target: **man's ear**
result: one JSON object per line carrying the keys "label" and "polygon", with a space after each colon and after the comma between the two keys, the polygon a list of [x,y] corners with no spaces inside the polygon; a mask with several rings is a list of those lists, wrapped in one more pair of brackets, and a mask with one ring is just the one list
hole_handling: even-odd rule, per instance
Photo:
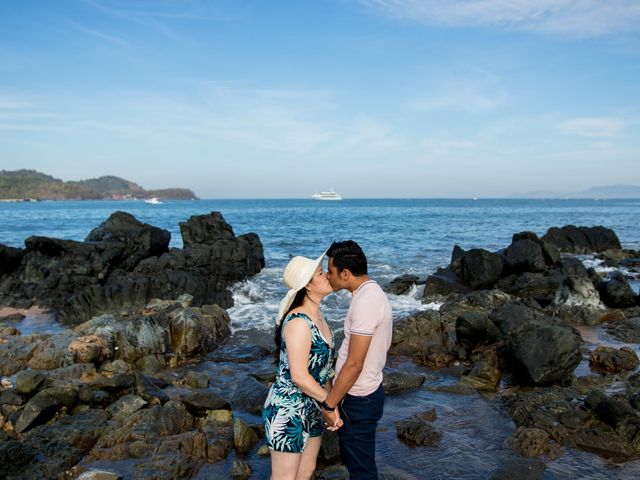
{"label": "man's ear", "polygon": [[352,273],[346,268],[340,272],[340,273],[343,280],[346,281],[352,276]]}

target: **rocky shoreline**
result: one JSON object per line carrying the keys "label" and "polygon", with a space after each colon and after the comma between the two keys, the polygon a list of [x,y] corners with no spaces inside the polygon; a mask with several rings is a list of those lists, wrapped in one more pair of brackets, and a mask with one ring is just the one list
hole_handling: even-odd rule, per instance
{"label": "rocky shoreline", "polygon": [[[263,246],[255,233],[237,236],[219,213],[193,217],[180,225],[185,249],[168,249],[169,233],[118,212],[91,232],[84,243],[31,236],[23,250],[0,246],[0,304],[20,308],[36,305],[52,308],[67,328],[63,333],[22,335],[6,317],[0,324],[0,478],[102,478],[203,478],[212,466],[229,462],[229,476],[246,479],[266,459],[261,426],[256,420],[274,372],[268,347],[251,344],[230,334],[229,318],[224,309],[232,305],[228,285],[259,272],[264,265]],[[584,266],[575,254],[595,254],[611,267],[639,273],[639,252],[622,249],[615,233],[603,227],[553,227],[541,238],[530,232],[515,233],[511,244],[499,252],[454,247],[450,264],[424,279],[424,303],[440,302],[440,309],[423,311],[396,321],[385,387],[391,399],[426,389],[437,394],[472,395],[479,392],[502,404],[517,427],[506,443],[526,463],[528,458],[554,459],[568,449],[582,450],[614,462],[628,462],[640,457],[640,380],[636,350],[603,345],[588,349],[578,329],[602,324],[611,337],[632,345],[640,342],[640,303],[623,274],[613,272],[605,277]],[[395,436],[412,449],[434,449],[449,433],[439,428],[440,410],[427,407],[395,422]],[[338,456],[335,435],[325,435],[317,478],[347,478]],[[423,370],[444,371],[458,379],[453,385],[425,386]],[[425,478],[421,472],[405,471],[397,465],[384,467],[384,478]],[[400,295],[421,279],[402,275],[386,288]],[[545,466],[538,463],[523,478],[542,478]],[[588,361],[591,369],[586,375],[576,375],[576,368]],[[490,478],[508,478],[513,469],[495,471]]]}

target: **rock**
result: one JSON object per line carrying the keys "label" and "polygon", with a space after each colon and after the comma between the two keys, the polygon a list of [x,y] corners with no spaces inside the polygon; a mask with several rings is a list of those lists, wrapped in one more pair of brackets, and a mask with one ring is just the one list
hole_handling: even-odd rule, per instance
{"label": "rock", "polygon": [[547,267],[542,248],[538,243],[530,239],[525,238],[512,241],[514,242],[506,249],[505,254],[506,259],[505,263],[505,267],[508,271],[516,273],[527,272],[544,272]]}
{"label": "rock", "polygon": [[494,287],[508,294],[516,296],[525,299],[532,299],[542,306],[550,305],[556,297],[558,290],[566,277],[553,268],[543,273],[524,272],[517,275],[513,274],[507,276],[499,280]]}
{"label": "rock", "polygon": [[30,369],[20,371],[16,375],[16,390],[18,394],[31,395],[37,392],[44,382],[46,377],[41,372]]}
{"label": "rock", "polygon": [[414,275],[405,274],[395,278],[390,282],[383,288],[385,292],[396,295],[402,295],[406,293],[410,290],[413,285],[419,282],[419,278]]}
{"label": "rock", "polygon": [[208,447],[206,435],[202,432],[196,431],[192,431],[165,437],[154,446],[153,454],[145,457],[136,467],[136,478],[163,480],[194,478],[207,459],[207,451]]}
{"label": "rock", "polygon": [[473,291],[470,287],[463,285],[461,280],[454,271],[448,268],[438,268],[434,274],[428,276],[426,282],[423,297],[423,303],[427,303],[431,301],[436,301],[457,294],[465,294]]}
{"label": "rock", "polygon": [[574,430],[579,428],[583,426],[585,422],[589,417],[589,415],[586,411],[578,409],[571,409],[560,413],[558,416],[559,421],[566,427]]}
{"label": "rock", "polygon": [[386,395],[392,395],[414,389],[419,388],[424,383],[425,379],[424,375],[418,374],[412,374],[396,371],[386,371],[385,369],[383,380],[383,387]]}
{"label": "rock", "polygon": [[204,416],[207,410],[211,410],[230,409],[230,403],[214,392],[206,391],[199,391],[187,395],[181,399],[182,401],[193,415],[198,416]]}
{"label": "rock", "polygon": [[318,455],[319,461],[326,464],[334,463],[340,459],[340,450],[338,433],[328,430],[323,430],[320,451]]}
{"label": "rock", "polygon": [[631,407],[626,399],[618,397],[618,398],[609,397],[601,391],[595,390],[589,394],[585,400],[585,405],[594,412],[594,413],[600,420],[614,428],[618,429],[626,423],[630,421],[633,423],[640,419],[638,413]]}
{"label": "rock", "polygon": [[544,463],[537,459],[527,458],[518,458],[516,459],[508,459],[507,461],[501,460],[501,465],[492,472],[488,478],[488,480],[511,480],[515,479],[522,480],[543,480],[545,467]]}
{"label": "rock", "polygon": [[158,386],[158,379],[136,372],[134,375],[134,379],[135,383],[134,388],[135,393],[148,402],[153,405],[165,404],[169,400],[169,396]]}
{"label": "rock", "polygon": [[603,302],[609,307],[618,308],[626,308],[636,306],[636,300],[634,291],[624,277],[622,273],[618,272],[615,272],[609,275],[609,280],[601,282],[597,285],[597,289]]}
{"label": "rock", "polygon": [[8,474],[11,475],[17,475],[23,467],[32,461],[38,451],[20,442],[13,439],[8,439],[4,441],[0,441],[0,466],[2,469],[2,473],[0,473],[3,477]]}
{"label": "rock", "polygon": [[572,225],[568,225],[560,228],[554,227],[550,228],[541,239],[555,246],[561,251],[567,253],[586,253],[601,252],[606,250],[621,249],[621,245],[617,236],[613,230],[601,226],[589,227],[576,227]]}
{"label": "rock", "polygon": [[463,312],[460,316],[456,318],[455,329],[458,343],[462,343],[471,348],[481,344],[490,344],[495,342],[500,338],[501,332],[489,318],[488,312],[469,311]]}
{"label": "rock", "polygon": [[549,317],[540,317],[533,311],[522,305],[515,305],[511,304],[498,308],[491,313],[490,318],[500,329],[503,335],[503,339],[513,356],[524,368],[530,379],[539,384],[546,384],[566,380],[573,372],[582,359],[582,355],[580,351],[581,338],[579,334],[573,327],[554,324],[554,320]]}
{"label": "rock", "polygon": [[62,407],[71,408],[75,401],[77,394],[77,387],[68,385],[61,387],[52,387],[42,390],[27,402],[15,425],[16,432],[21,433],[37,425],[45,422],[52,418]]}
{"label": "rock", "polygon": [[23,249],[11,247],[0,244],[0,278],[1,278],[10,274],[17,270],[21,264],[24,253]]}
{"label": "rock", "polygon": [[113,351],[105,338],[95,335],[81,336],[77,338],[70,343],[67,349],[70,352],[74,355],[74,360],[79,363],[100,363],[112,357]]}
{"label": "rock", "polygon": [[469,374],[462,376],[459,381],[463,385],[481,390],[496,391],[500,382],[500,371],[498,367],[498,357],[495,348],[489,348],[472,356],[473,366]]}
{"label": "rock", "polygon": [[559,454],[559,446],[549,444],[550,438],[548,433],[542,429],[538,428],[533,428],[519,427],[512,437],[508,441],[509,446],[522,455],[528,457],[536,457],[544,455],[555,457]]}
{"label": "rock", "polygon": [[612,372],[619,372],[627,370],[635,370],[639,363],[638,357],[634,350],[628,347],[621,347],[619,350],[612,347],[600,346],[590,353],[590,364],[592,368],[600,369]]}
{"label": "rock", "polygon": [[637,453],[626,441],[624,438],[615,432],[595,425],[584,428],[565,437],[562,442],[564,446],[578,449],[593,453],[616,462],[623,462],[636,457]]}
{"label": "rock", "polygon": [[117,420],[125,418],[144,407],[148,403],[138,395],[125,395],[107,407],[106,410],[113,419]]}
{"label": "rock", "polygon": [[245,480],[250,478],[253,472],[251,467],[248,462],[238,459],[233,460],[231,476],[235,480]]}
{"label": "rock", "polygon": [[498,255],[482,249],[472,249],[467,251],[462,259],[462,279],[464,284],[475,290],[480,289],[491,288],[501,277],[503,266],[503,259]]}
{"label": "rock", "polygon": [[171,347],[173,352],[184,358],[188,358],[198,354],[206,354],[218,345],[230,335],[230,319],[225,310],[216,305],[206,305],[201,308],[186,308],[172,311],[169,316],[169,325],[171,333]]}
{"label": "rock", "polygon": [[224,393],[228,398],[234,410],[241,410],[260,415],[262,410],[263,405],[268,393],[268,389],[266,386],[250,376],[247,376],[240,381],[235,381],[224,388]]}
{"label": "rock", "polygon": [[634,317],[627,319],[607,325],[607,333],[622,342],[629,343],[640,343],[640,317]]}
{"label": "rock", "polygon": [[258,440],[258,436],[254,430],[241,419],[237,418],[234,421],[233,427],[234,447],[241,453],[247,453]]}
{"label": "rock", "polygon": [[439,312],[435,310],[425,310],[401,319],[394,323],[391,353],[395,354],[412,355],[418,353],[423,353],[429,349],[432,344],[441,345],[449,344],[454,345],[449,340],[448,330],[451,328],[443,318]]}
{"label": "rock", "polygon": [[185,378],[185,384],[195,388],[207,388],[209,385],[210,378],[208,373],[204,372],[200,372],[188,371]]}
{"label": "rock", "polygon": [[415,362],[421,365],[427,366],[429,368],[434,369],[438,369],[450,366],[455,361],[455,357],[443,346],[438,344],[429,344],[425,349],[417,353],[414,358]]}
{"label": "rock", "polygon": [[320,469],[317,469],[314,475],[314,480],[349,480],[349,474],[347,468],[343,465],[333,465],[328,467]]}
{"label": "rock", "polygon": [[416,446],[420,445],[425,446],[433,446],[438,444],[442,436],[442,434],[434,429],[431,423],[436,417],[435,410],[431,410],[411,417],[407,419],[396,422],[396,426],[398,438],[404,442],[410,445]]}

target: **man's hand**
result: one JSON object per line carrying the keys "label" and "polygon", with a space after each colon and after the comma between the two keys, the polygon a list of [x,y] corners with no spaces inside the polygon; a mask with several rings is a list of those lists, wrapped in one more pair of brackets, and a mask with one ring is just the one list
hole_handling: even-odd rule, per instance
{"label": "man's hand", "polygon": [[322,413],[324,418],[324,422],[327,430],[334,431],[338,430],[344,424],[340,416],[337,406],[334,411],[329,411],[322,409]]}

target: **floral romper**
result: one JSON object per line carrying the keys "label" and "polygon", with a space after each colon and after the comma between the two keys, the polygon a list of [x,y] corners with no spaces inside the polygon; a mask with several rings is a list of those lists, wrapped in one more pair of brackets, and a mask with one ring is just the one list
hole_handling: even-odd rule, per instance
{"label": "floral romper", "polygon": [[[316,437],[322,434],[322,417],[316,401],[302,392],[293,382],[291,378],[284,337],[282,337],[281,349],[278,369],[275,382],[272,386],[263,407],[262,416],[265,427],[267,445],[270,449],[281,452],[302,453],[309,437]],[[317,382],[324,387],[333,374],[332,364],[334,349],[333,331],[331,335],[331,347],[323,338],[317,327],[308,316],[302,313],[295,313],[286,317],[283,322],[283,329],[287,322],[294,318],[300,317],[306,320],[311,332],[311,345],[308,364],[308,371]]]}

